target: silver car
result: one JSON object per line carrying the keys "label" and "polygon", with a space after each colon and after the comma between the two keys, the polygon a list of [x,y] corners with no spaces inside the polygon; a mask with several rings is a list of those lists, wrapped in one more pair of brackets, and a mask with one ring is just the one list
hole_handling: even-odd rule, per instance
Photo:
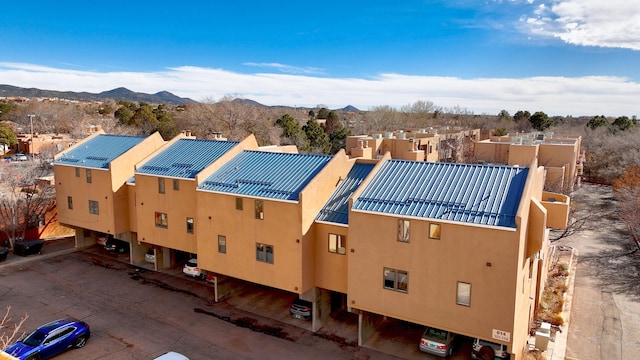
{"label": "silver car", "polygon": [[453,353],[455,334],[448,331],[431,327],[427,327],[420,340],[419,348],[421,351],[443,357],[451,356]]}

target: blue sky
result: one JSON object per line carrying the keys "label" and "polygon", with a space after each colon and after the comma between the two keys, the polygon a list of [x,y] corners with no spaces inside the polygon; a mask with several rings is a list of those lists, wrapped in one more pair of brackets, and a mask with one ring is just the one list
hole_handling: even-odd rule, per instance
{"label": "blue sky", "polygon": [[640,2],[625,0],[557,0],[349,1],[185,1],[181,2],[97,1],[33,1],[4,3],[0,12],[0,84],[57,90],[100,92],[122,86],[134,91],[153,93],[164,90],[199,101],[217,101],[227,94],[247,98],[269,105],[315,106],[320,104],[335,108],[352,105],[364,110],[383,105],[398,107],[420,101],[429,101],[444,108],[461,108],[479,114],[496,114],[503,108],[513,114],[518,110],[543,111],[550,115],[640,115]]}

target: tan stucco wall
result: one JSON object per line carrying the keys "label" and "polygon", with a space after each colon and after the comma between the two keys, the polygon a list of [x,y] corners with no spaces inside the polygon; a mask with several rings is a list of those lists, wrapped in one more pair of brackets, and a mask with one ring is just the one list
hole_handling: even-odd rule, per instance
{"label": "tan stucco wall", "polygon": [[[139,241],[151,244],[175,249],[194,254],[197,252],[196,246],[195,229],[193,234],[187,232],[187,218],[195,218],[194,227],[197,222],[196,211],[194,207],[196,200],[195,192],[196,182],[192,179],[179,179],[179,190],[173,190],[173,178],[162,177],[165,181],[165,194],[160,194],[158,188],[158,177],[145,174],[136,174],[136,199],[137,235]],[[167,214],[168,224],[167,228],[159,227],[155,224],[155,212]]]}
{"label": "tan stucco wall", "polygon": [[[315,241],[315,286],[321,288],[339,292],[346,294],[347,292],[348,251],[349,247],[348,227],[330,224],[317,223],[314,225]],[[329,234],[334,234],[343,236],[346,250],[345,254],[341,254],[329,252]]]}
{"label": "tan stucco wall", "polygon": [[507,164],[512,166],[516,165],[521,166],[527,166],[536,158],[538,151],[538,145],[512,145],[509,149],[509,159]]}

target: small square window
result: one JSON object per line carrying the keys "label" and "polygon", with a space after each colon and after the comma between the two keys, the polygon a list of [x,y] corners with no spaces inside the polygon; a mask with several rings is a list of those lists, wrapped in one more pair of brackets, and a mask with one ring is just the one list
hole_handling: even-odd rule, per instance
{"label": "small square window", "polygon": [[346,239],[343,235],[333,234],[329,234],[329,245],[328,243],[329,249],[328,247],[329,252],[333,253],[342,254],[342,255],[346,254]]}
{"label": "small square window", "polygon": [[470,306],[470,302],[471,284],[463,282],[457,282],[457,290],[456,301],[457,305]]}
{"label": "small square window", "polygon": [[243,198],[239,197],[237,197],[235,198],[236,210],[243,210]]}
{"label": "small square window", "polygon": [[166,213],[155,212],[155,223],[156,227],[167,228],[168,226],[168,218]]}
{"label": "small square window", "polygon": [[408,244],[410,237],[410,222],[409,220],[399,219],[398,222],[398,236],[397,240],[401,242],[407,242]]}
{"label": "small square window", "polygon": [[440,239],[441,224],[436,224],[432,223],[430,224],[429,225],[429,238],[434,239]]}
{"label": "small square window", "polygon": [[256,260],[259,261],[268,263],[273,264],[274,262],[274,248],[272,245],[268,245],[260,243],[256,243]]}
{"label": "small square window", "polygon": [[194,232],[194,219],[188,217],[186,220],[186,229],[187,233],[193,234]]}
{"label": "small square window", "polygon": [[179,191],[179,180],[177,179],[173,179],[173,190],[175,191]]}
{"label": "small square window", "polygon": [[395,290],[395,288],[396,270],[392,269],[385,268],[383,272],[384,280],[383,284],[384,288],[392,290]]}
{"label": "small square window", "polygon": [[75,175],[76,177],[80,177],[80,168],[75,168]]}
{"label": "small square window", "polygon": [[226,236],[220,235],[218,235],[218,252],[226,254]]}
{"label": "small square window", "polygon": [[98,215],[99,213],[99,205],[98,201],[89,200],[89,213],[92,214]]}
{"label": "small square window", "polygon": [[88,183],[92,183],[92,176],[91,169],[86,169],[86,182]]}
{"label": "small square window", "polygon": [[73,209],[73,198],[70,196],[67,197],[68,209]]}
{"label": "small square window", "polygon": [[262,200],[255,200],[255,218],[261,220],[263,220],[264,219],[263,202]]}
{"label": "small square window", "polygon": [[163,178],[158,178],[158,191],[160,194],[164,194],[165,192],[165,179]]}

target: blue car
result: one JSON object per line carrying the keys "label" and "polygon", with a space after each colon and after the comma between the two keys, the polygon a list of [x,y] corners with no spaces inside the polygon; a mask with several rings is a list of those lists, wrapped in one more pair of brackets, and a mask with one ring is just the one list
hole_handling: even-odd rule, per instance
{"label": "blue car", "polygon": [[86,322],[68,318],[54,321],[40,327],[21,340],[3,350],[7,353],[22,360],[43,360],[54,356],[72,347],[77,348],[84,347],[90,336],[90,327]]}

